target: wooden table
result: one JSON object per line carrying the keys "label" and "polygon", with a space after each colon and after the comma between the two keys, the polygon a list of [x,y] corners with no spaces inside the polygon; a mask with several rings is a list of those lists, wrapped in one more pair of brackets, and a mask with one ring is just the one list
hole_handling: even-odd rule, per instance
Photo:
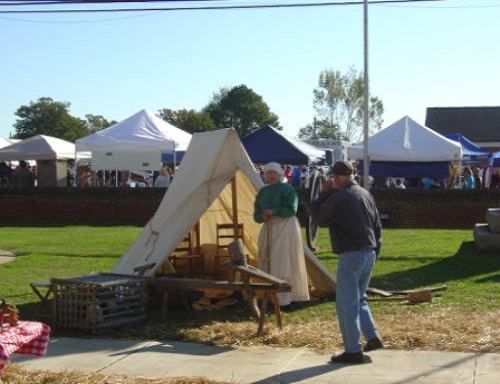
{"label": "wooden table", "polygon": [[0,334],[0,373],[1,373],[8,360],[10,355],[14,353],[23,354],[29,354],[39,356],[44,356],[46,352],[47,347],[50,337],[50,327],[43,323],[37,322],[19,321],[16,326],[3,325],[3,330]]}
{"label": "wooden table", "polygon": [[[229,270],[240,275],[244,288],[249,296],[248,300],[254,315],[258,323],[258,329],[257,333],[259,336],[262,332],[267,310],[268,302],[272,301],[277,324],[281,330],[282,326],[282,321],[278,298],[278,292],[291,292],[291,287],[287,282],[272,275],[264,271],[249,265],[239,265],[228,262],[224,264]],[[266,290],[263,290],[263,297],[259,308],[255,294],[258,290],[255,286],[256,282],[252,280],[257,280],[269,286]]]}
{"label": "wooden table", "polygon": [[[240,275],[241,281],[234,279],[227,281],[220,281],[164,276],[157,276],[152,280],[152,285],[163,293],[162,313],[165,318],[167,307],[169,293],[179,293],[184,301],[186,308],[190,309],[186,296],[190,290],[216,289],[225,290],[238,290],[246,293],[247,299],[253,314],[258,322],[257,336],[262,333],[264,323],[266,318],[267,306],[270,300],[273,301],[277,324],[282,329],[282,323],[281,314],[277,297],[278,292],[291,292],[291,286],[285,281],[254,267],[247,265],[236,265],[229,262],[224,264],[231,271]],[[264,295],[261,301],[260,308],[257,302],[257,293]]]}

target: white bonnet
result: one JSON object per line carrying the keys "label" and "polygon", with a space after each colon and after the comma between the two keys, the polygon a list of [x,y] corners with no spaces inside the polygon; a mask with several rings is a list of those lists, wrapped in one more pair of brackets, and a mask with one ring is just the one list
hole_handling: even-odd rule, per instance
{"label": "white bonnet", "polygon": [[264,173],[270,170],[274,170],[275,171],[281,176],[283,176],[284,172],[280,164],[276,162],[269,162],[271,163],[267,163],[264,167]]}

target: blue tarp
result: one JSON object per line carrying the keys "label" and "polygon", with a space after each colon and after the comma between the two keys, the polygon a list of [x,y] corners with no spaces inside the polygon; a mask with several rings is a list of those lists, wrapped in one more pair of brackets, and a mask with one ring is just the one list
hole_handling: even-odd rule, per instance
{"label": "blue tarp", "polygon": [[325,153],[313,146],[300,140],[288,137],[269,125],[266,125],[242,138],[241,141],[252,162],[257,164],[261,164],[273,161],[283,164],[289,164],[294,165],[315,163],[319,161],[325,157]]}
{"label": "blue tarp", "polygon": [[493,153],[492,156],[491,161],[491,165],[495,167],[500,167],[500,151]]}
{"label": "blue tarp", "polygon": [[[174,161],[174,153],[162,152],[161,157],[161,162],[164,163],[173,163]],[[183,157],[186,151],[176,151],[175,154],[175,160],[177,164],[179,164]]]}
{"label": "blue tarp", "polygon": [[471,141],[464,136],[458,133],[453,133],[443,135],[447,138],[457,142],[461,145],[462,149],[462,160],[466,161],[488,163],[491,157],[491,153],[481,148],[476,145]]}
{"label": "blue tarp", "polygon": [[[369,174],[374,177],[403,177],[409,179],[414,179],[427,177],[437,179],[445,179],[449,177],[449,172],[450,162],[426,162],[422,163],[418,162],[388,162],[372,161],[370,164]],[[362,175],[363,165],[363,161],[359,161],[357,167],[359,175]]]}

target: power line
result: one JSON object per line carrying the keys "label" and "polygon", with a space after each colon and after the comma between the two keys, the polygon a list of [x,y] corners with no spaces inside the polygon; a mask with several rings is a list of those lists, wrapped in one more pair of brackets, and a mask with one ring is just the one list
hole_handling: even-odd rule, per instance
{"label": "power line", "polygon": [[0,5],[9,6],[15,6],[38,5],[57,5],[90,4],[100,4],[123,3],[139,3],[162,2],[168,3],[191,2],[202,2],[227,1],[225,0],[34,0],[30,1],[8,0],[1,0]]}
{"label": "power line", "polygon": [[[57,13],[94,13],[117,12],[132,12],[155,11],[189,11],[212,10],[234,10],[257,9],[288,8],[320,7],[325,6],[355,6],[363,5],[364,1],[339,1],[335,2],[296,3],[263,4],[239,5],[196,6],[162,7],[125,8],[89,9],[70,9],[18,10],[0,10],[0,14],[25,14],[29,13],[34,14]],[[412,3],[435,2],[442,2],[450,0],[370,0],[369,5]],[[193,1],[167,0],[143,0],[141,1],[133,1],[144,3],[152,2],[183,3]],[[57,4],[66,3],[83,5],[85,3],[94,3],[94,0],[89,2],[85,1],[68,1],[56,2]],[[112,0],[108,1],[101,1],[100,4],[119,2],[125,2],[117,0]],[[13,4],[0,3],[0,7]],[[199,1],[215,1],[213,0],[196,0]],[[36,5],[42,5],[41,2],[36,2]],[[43,2],[46,6],[49,2]]]}

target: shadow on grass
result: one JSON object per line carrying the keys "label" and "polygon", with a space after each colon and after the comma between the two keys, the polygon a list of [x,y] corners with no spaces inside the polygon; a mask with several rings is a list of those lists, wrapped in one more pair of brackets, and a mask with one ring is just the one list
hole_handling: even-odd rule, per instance
{"label": "shadow on grass", "polygon": [[420,287],[427,287],[435,285],[444,285],[450,281],[471,279],[471,283],[494,282],[499,280],[499,274],[482,277],[482,275],[487,275],[500,270],[500,265],[497,258],[490,255],[486,256],[476,253],[474,242],[463,242],[455,255],[439,260],[439,261],[414,268],[373,277],[370,285],[383,289],[410,289]]}
{"label": "shadow on grass", "polygon": [[91,254],[79,254],[65,253],[57,252],[45,253],[25,252],[21,252],[17,254],[16,253],[16,257],[36,256],[51,257],[61,257],[66,258],[70,257],[87,258],[99,259],[108,258],[118,259],[120,256],[116,254],[107,253]]}

